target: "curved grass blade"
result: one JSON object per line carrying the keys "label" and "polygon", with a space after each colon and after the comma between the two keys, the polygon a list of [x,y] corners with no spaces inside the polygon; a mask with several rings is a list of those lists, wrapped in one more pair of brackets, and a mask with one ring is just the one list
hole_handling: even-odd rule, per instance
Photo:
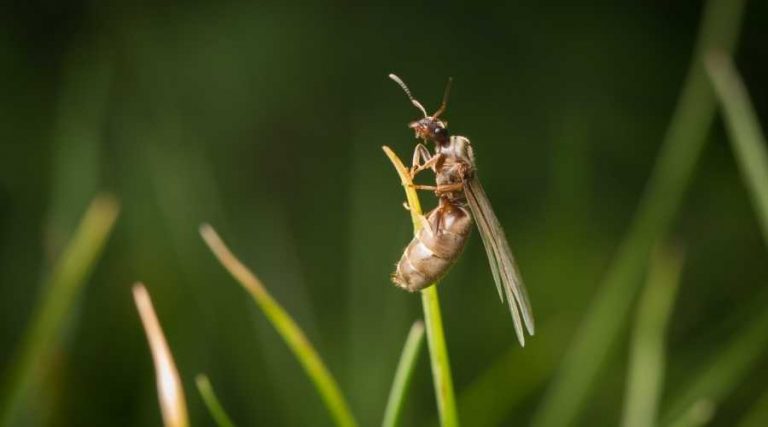
{"label": "curved grass blade", "polygon": [[199,374],[195,379],[197,388],[211,416],[219,427],[235,427],[235,426],[221,404],[215,393],[207,375],[203,374]]}
{"label": "curved grass blade", "polygon": [[637,309],[630,351],[630,359],[628,372],[622,426],[627,427],[644,427],[656,425],[658,408],[663,382],[665,366],[665,334],[679,284],[683,260],[680,252],[668,247],[664,247],[655,253],[651,260],[648,279],[640,297]]}
{"label": "curved grass blade", "polygon": [[346,400],[340,390],[336,381],[309,340],[299,326],[283,307],[270,295],[260,280],[244,265],[233,254],[210,225],[204,223],[200,228],[200,234],[219,261],[253,298],[257,305],[261,309],[294,354],[313,383],[337,425],[347,427],[352,427],[357,425]]}
{"label": "curved grass blade", "polygon": [[145,331],[152,355],[155,371],[159,403],[165,427],[188,427],[189,423],[183,387],[171,352],[156,314],[148,292],[142,283],[136,283],[133,287],[133,293],[135,304],[139,313],[143,327]]}
{"label": "curved grass blade", "polygon": [[43,375],[45,367],[49,365],[49,354],[58,341],[56,335],[66,327],[68,314],[87,280],[89,274],[98,260],[119,213],[119,205],[116,199],[109,195],[100,195],[95,198],[89,206],[72,238],[57,261],[47,282],[43,286],[40,300],[36,307],[27,331],[23,334],[23,340],[10,366],[2,391],[2,399],[0,403],[0,412],[3,425],[12,425],[14,418],[25,400],[29,391]]}
{"label": "curved grass blade", "polygon": [[706,62],[708,74],[722,107],[725,121],[740,170],[755,207],[764,240],[768,245],[768,153],[765,139],[755,112],[746,89],[729,56],[722,52],[716,51],[709,54]]}
{"label": "curved grass blade", "polygon": [[533,425],[540,427],[557,427],[573,424],[591,393],[601,368],[626,323],[626,316],[636,292],[653,245],[663,238],[676,214],[702,149],[714,115],[715,99],[708,85],[701,61],[703,53],[715,48],[731,51],[738,36],[745,0],[709,0],[705,7],[696,48],[683,90],[637,212],[616,256],[611,264],[587,313],[564,357],[562,364],[534,417]]}
{"label": "curved grass blade", "polygon": [[422,321],[416,321],[412,326],[407,337],[398,365],[386,407],[382,425],[384,427],[395,427],[398,423],[406,393],[407,393],[415,366],[423,345],[424,331],[424,325]]}
{"label": "curved grass blade", "polygon": [[[442,321],[436,283],[422,290],[421,293],[433,379],[440,420],[443,427],[457,427],[459,422],[447,348]],[[419,218],[422,213],[420,203],[407,169],[393,151],[384,145],[383,149],[395,168],[401,180],[405,192],[414,227],[414,234],[418,233],[421,226]]]}

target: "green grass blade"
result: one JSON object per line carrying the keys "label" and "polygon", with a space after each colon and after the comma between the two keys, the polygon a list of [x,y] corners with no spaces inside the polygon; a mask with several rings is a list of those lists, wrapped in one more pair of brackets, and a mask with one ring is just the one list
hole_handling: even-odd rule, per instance
{"label": "green grass blade", "polygon": [[720,346],[722,350],[712,358],[711,363],[686,386],[681,391],[674,393],[674,399],[662,417],[662,426],[676,426],[680,418],[684,417],[686,410],[699,401],[705,400],[717,403],[728,394],[745,378],[749,371],[760,359],[768,347],[768,311],[761,306],[757,308],[756,314],[731,341]]}
{"label": "green grass blade", "polygon": [[221,263],[252,297],[257,305],[272,324],[294,354],[315,386],[323,401],[338,426],[349,427],[357,425],[346,400],[340,390],[336,381],[307,337],[295,321],[288,313],[268,292],[260,280],[243,264],[239,261],[224,243],[214,229],[209,224],[203,224],[200,228],[200,233],[211,250]]}
{"label": "green grass blade", "polygon": [[665,336],[669,319],[677,292],[682,264],[682,257],[680,253],[670,248],[664,248],[655,253],[651,261],[648,280],[639,299],[632,338],[622,425],[626,427],[646,427],[656,425],[658,408],[665,370]]}
{"label": "green grass blade", "polygon": [[744,0],[711,0],[706,3],[697,46],[684,88],[645,191],[643,198],[629,230],[565,356],[562,364],[535,415],[533,425],[540,427],[558,427],[573,423],[589,398],[599,372],[626,323],[626,316],[638,287],[649,255],[654,244],[664,236],[676,214],[703,146],[714,115],[715,101],[701,64],[701,54],[714,48],[730,52],[733,48],[740,27]]}
{"label": "green grass blade", "polygon": [[768,245],[768,153],[765,139],[746,89],[729,56],[720,52],[711,52],[707,58],[707,70],[716,94],[722,106],[724,117],[739,167],[756,209],[764,240]]}
{"label": "green grass blade", "polygon": [[[447,347],[444,333],[437,289],[437,282],[421,291],[421,296],[426,328],[433,380],[440,419],[442,427],[455,427],[459,426],[459,421]],[[419,218],[422,214],[420,203],[407,169],[393,151],[387,147],[382,147],[394,166],[400,178],[405,191],[414,227],[414,234],[418,233],[421,226]]]}
{"label": "green grass blade", "polygon": [[133,287],[134,301],[142,323],[148,342],[152,356],[155,369],[156,384],[160,409],[165,427],[188,427],[189,423],[185,397],[183,386],[171,351],[153,306],[150,295],[142,283],[136,283]]}
{"label": "green grass blade", "polygon": [[424,330],[424,325],[422,321],[418,321],[413,324],[410,330],[403,348],[385,410],[382,427],[395,427],[398,423],[406,393],[408,389],[417,360],[423,346]]}
{"label": "green grass blade", "polygon": [[421,291],[421,296],[426,328],[434,386],[442,427],[459,427],[459,421],[447,348],[444,332],[436,284]]}
{"label": "green grass blade", "polygon": [[72,238],[57,261],[49,278],[42,288],[41,299],[35,308],[28,328],[23,336],[21,344],[11,364],[2,391],[2,399],[0,403],[3,425],[11,425],[17,412],[27,397],[27,393],[33,388],[43,375],[45,367],[49,364],[50,351],[57,343],[58,334],[67,327],[67,316],[86,282],[89,274],[98,260],[118,215],[119,209],[118,203],[111,195],[96,196],[89,206]]}
{"label": "green grass blade", "polygon": [[235,426],[221,404],[215,393],[207,375],[199,374],[196,378],[196,386],[211,416],[219,427],[235,427]]}

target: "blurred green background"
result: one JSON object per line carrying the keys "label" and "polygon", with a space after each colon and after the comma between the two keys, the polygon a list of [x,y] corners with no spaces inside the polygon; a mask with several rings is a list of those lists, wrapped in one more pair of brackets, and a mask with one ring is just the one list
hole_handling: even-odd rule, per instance
{"label": "blurred green background", "polygon": [[[388,277],[412,233],[401,186],[380,146],[387,145],[409,160],[415,141],[406,124],[419,116],[387,74],[397,72],[431,112],[437,107],[448,76],[455,80],[446,118],[452,131],[472,139],[481,177],[518,260],[532,300],[538,332],[523,350],[518,347],[507,308],[500,305],[479,237],[472,237],[462,258],[439,287],[459,407],[465,425],[527,425],[541,404],[637,209],[686,76],[703,8],[699,1],[592,1],[578,2],[291,3],[287,2],[9,2],[0,8],[0,370],[6,375],[50,272],[91,199],[102,190],[116,195],[122,209],[113,233],[49,355],[44,376],[28,403],[30,425],[160,425],[152,364],[129,288],[136,279],[146,282],[184,381],[193,425],[213,425],[192,383],[195,373],[208,373],[224,406],[239,425],[331,426],[331,421],[309,381],[270,324],[207,250],[197,232],[199,223],[209,221],[303,327],[342,386],[361,425],[378,425],[407,330],[421,314],[420,298],[394,288]],[[667,336],[668,360],[661,411],[704,371],[727,343],[751,325],[767,304],[768,252],[720,119],[716,117],[668,236],[685,250],[685,262]],[[768,117],[768,2],[752,1],[746,7],[735,57],[760,117]],[[616,425],[621,418],[633,309],[578,418],[578,425]],[[755,408],[768,383],[768,362],[760,344],[756,360],[716,403],[711,425],[730,425]],[[423,352],[405,406],[404,425],[428,425],[437,421],[428,359]],[[425,208],[435,203],[424,193]]]}

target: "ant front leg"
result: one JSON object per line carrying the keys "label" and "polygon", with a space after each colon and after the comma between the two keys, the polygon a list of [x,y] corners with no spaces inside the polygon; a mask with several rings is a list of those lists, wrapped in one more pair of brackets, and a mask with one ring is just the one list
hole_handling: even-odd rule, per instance
{"label": "ant front leg", "polygon": [[419,172],[428,169],[433,169],[440,157],[439,154],[432,155],[429,151],[423,144],[419,143],[415,148],[412,161],[412,165],[409,172],[412,180]]}
{"label": "ant front leg", "polygon": [[417,169],[422,163],[422,161],[426,163],[430,159],[431,155],[426,147],[422,143],[418,143],[415,148],[413,153],[411,170]]}

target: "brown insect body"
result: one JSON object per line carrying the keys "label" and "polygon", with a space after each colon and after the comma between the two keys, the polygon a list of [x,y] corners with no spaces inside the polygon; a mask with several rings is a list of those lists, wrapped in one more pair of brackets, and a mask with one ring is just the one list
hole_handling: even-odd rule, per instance
{"label": "brown insect body", "polygon": [[[439,205],[426,215],[426,220],[419,232],[406,248],[392,277],[395,284],[411,292],[420,290],[435,282],[445,275],[462,251],[472,228],[472,218],[463,191],[446,191],[439,193]],[[433,160],[437,184],[443,187],[462,183],[463,177],[471,173],[473,161],[469,141],[462,137],[452,136],[437,144],[435,156]]]}
{"label": "brown insect body", "polygon": [[412,292],[418,291],[437,281],[448,271],[462,251],[468,236],[472,228],[472,221],[468,208],[446,203],[437,207],[426,215],[427,224],[423,226],[406,248],[392,276],[394,283],[400,287]]}
{"label": "brown insect body", "polygon": [[429,168],[436,173],[436,187],[416,185],[417,189],[433,189],[439,200],[438,206],[422,218],[422,227],[406,248],[391,279],[400,287],[410,291],[420,290],[437,281],[449,270],[463,250],[471,229],[474,216],[483,242],[500,298],[508,302],[519,342],[524,346],[525,338],[523,327],[533,336],[534,324],[530,302],[503,230],[476,175],[474,154],[469,140],[462,136],[449,136],[446,123],[438,118],[445,110],[450,82],[446,89],[441,107],[430,117],[423,106],[413,98],[406,85],[397,76],[390,74],[391,78],[401,86],[413,104],[424,114],[424,118],[410,124],[417,138],[435,144],[434,155],[422,144],[418,144],[414,153],[411,176]]}

